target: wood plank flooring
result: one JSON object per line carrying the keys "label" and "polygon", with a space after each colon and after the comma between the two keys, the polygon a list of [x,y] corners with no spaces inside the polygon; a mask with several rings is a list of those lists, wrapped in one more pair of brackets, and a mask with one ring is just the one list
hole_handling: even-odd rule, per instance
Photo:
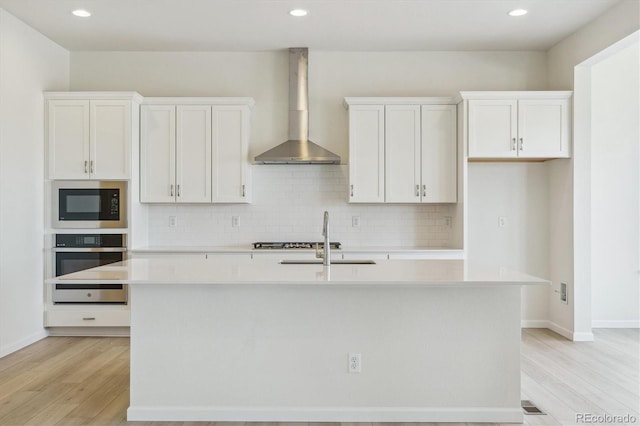
{"label": "wood plank flooring", "polygon": [[[204,425],[227,426],[280,426],[275,423],[126,422],[126,412],[129,402],[129,338],[73,337],[49,337],[20,351],[0,359],[0,426],[32,425],[36,426],[53,425],[154,425],[177,426]],[[525,424],[568,425],[580,424],[575,414],[635,416],[635,424],[640,425],[640,395],[639,382],[640,360],[640,329],[595,329],[595,342],[573,343],[546,329],[525,329],[522,336],[522,399],[533,400],[547,415],[525,416]],[[334,423],[334,426],[413,426],[433,425],[425,423],[418,424]],[[314,423],[286,423],[286,426],[325,426],[330,424]]]}

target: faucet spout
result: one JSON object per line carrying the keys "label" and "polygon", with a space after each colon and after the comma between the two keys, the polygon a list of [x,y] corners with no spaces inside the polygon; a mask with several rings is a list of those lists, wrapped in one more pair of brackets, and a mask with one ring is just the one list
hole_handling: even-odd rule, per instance
{"label": "faucet spout", "polygon": [[323,257],[323,266],[330,266],[330,253],[329,230],[329,212],[325,210],[323,218],[323,225],[322,234],[324,238],[323,249],[323,253],[317,257]]}

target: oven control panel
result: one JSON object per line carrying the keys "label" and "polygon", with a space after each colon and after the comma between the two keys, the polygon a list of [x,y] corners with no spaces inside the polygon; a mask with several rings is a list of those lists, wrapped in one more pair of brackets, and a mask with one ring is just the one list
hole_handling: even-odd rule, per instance
{"label": "oven control panel", "polygon": [[58,248],[82,248],[105,247],[124,247],[124,234],[56,234],[55,239],[55,246]]}

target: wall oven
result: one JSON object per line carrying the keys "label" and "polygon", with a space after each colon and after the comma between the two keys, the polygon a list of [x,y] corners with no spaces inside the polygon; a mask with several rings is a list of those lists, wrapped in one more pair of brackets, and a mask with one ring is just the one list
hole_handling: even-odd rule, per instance
{"label": "wall oven", "polygon": [[[126,235],[122,234],[56,234],[54,251],[55,257],[55,276],[59,276],[112,263],[121,261],[126,259]],[[75,282],[70,283],[58,284],[53,285],[52,301],[56,304],[69,303],[100,303],[127,304],[127,284],[95,284]]]}
{"label": "wall oven", "polygon": [[53,216],[53,228],[127,228],[126,211],[126,182],[110,181],[54,181],[52,186]]}

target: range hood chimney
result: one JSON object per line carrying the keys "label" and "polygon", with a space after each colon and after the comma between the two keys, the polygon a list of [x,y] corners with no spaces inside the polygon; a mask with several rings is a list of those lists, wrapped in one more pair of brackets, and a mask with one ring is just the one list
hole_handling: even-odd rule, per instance
{"label": "range hood chimney", "polygon": [[281,144],[255,157],[256,164],[340,164],[341,157],[312,142],[308,138],[308,48],[289,48],[289,111],[288,140]]}

